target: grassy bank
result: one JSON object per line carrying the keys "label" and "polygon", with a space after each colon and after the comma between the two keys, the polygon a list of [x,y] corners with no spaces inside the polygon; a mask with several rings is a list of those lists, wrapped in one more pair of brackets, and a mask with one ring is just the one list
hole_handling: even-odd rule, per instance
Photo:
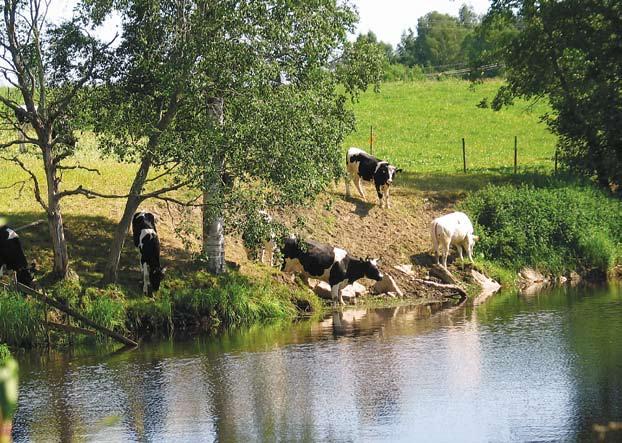
{"label": "grassy bank", "polygon": [[619,200],[596,188],[591,183],[583,183],[570,179],[547,177],[529,184],[494,186],[489,186],[468,196],[461,206],[470,215],[481,238],[477,246],[478,256],[515,272],[526,266],[533,267],[545,273],[559,275],[575,271],[583,274],[606,275],[622,260],[620,249],[622,242],[622,205]]}
{"label": "grassy bank", "polygon": [[[76,282],[57,283],[48,289],[50,295],[77,310],[100,325],[137,339],[154,334],[167,336],[175,332],[217,331],[224,328],[259,322],[293,319],[303,314],[322,310],[319,299],[310,293],[290,285],[280,284],[267,275],[257,279],[251,279],[234,271],[217,278],[198,270],[197,272],[174,276],[166,281],[155,299],[129,294],[122,287],[110,286],[104,288],[82,287]],[[53,345],[62,345],[74,342],[102,340],[103,336],[76,335],[70,338],[66,333],[45,329],[46,307],[33,299],[11,291],[0,291],[0,341],[15,346],[27,348],[45,344],[49,335]],[[49,313],[46,320],[67,325],[70,320],[64,315]]]}

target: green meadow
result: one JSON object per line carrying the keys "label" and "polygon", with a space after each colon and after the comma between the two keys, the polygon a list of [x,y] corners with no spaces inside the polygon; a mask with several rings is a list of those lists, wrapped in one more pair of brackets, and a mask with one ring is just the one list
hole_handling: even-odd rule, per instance
{"label": "green meadow", "polygon": [[369,151],[370,127],[374,128],[374,155],[393,162],[411,173],[437,173],[452,174],[463,171],[462,138],[466,139],[467,169],[474,172],[503,171],[514,166],[514,136],[518,138],[518,165],[520,170],[553,169],[554,148],[556,140],[539,118],[550,109],[545,101],[534,103],[518,101],[511,107],[496,112],[489,108],[481,108],[477,106],[485,97],[490,104],[497,90],[503,84],[502,80],[490,80],[478,85],[460,80],[425,81],[388,83],[382,85],[380,93],[366,92],[354,106],[357,122],[357,131],[347,138],[345,146],[358,146]]}

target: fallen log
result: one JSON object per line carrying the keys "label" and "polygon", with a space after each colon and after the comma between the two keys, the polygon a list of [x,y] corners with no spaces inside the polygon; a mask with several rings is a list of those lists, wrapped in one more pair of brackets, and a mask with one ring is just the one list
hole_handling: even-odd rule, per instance
{"label": "fallen log", "polygon": [[17,232],[32,227],[39,225],[45,222],[45,220],[41,219],[19,227],[13,228],[12,229],[12,230]]}
{"label": "fallen log", "polygon": [[59,330],[70,333],[76,333],[85,335],[96,336],[97,334],[96,332],[91,330],[73,326],[47,321],[42,322],[46,327]]}
{"label": "fallen log", "polygon": [[451,273],[446,269],[440,265],[434,264],[429,270],[430,275],[438,278],[442,281],[447,284],[456,284],[457,282]]}
{"label": "fallen log", "polygon": [[454,284],[438,283],[433,281],[416,278],[413,278],[413,281],[430,286],[441,289],[449,289],[454,290],[460,294],[460,304],[467,299],[467,294],[465,290],[459,286]]}
{"label": "fallen log", "polygon": [[[59,310],[74,318],[82,323],[123,344],[131,346],[138,346],[138,343],[111,330],[94,322],[76,311],[64,305],[60,302],[47,296],[43,293],[35,290],[16,281],[14,283],[14,287],[21,292],[33,296],[38,300]],[[0,284],[6,288],[10,286],[0,282]]]}

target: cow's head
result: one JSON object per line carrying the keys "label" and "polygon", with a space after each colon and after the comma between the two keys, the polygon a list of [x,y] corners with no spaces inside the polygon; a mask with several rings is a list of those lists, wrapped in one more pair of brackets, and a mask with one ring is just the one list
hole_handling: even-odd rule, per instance
{"label": "cow's head", "polygon": [[166,272],[166,268],[154,267],[150,267],[149,272],[149,278],[151,290],[153,293],[159,290],[161,282],[164,277]]}
{"label": "cow's head", "polygon": [[365,277],[378,281],[383,280],[384,276],[378,267],[379,259],[370,259],[369,257],[363,261],[364,267]]}
{"label": "cow's head", "polygon": [[391,185],[397,173],[403,170],[392,165],[387,162],[383,162],[379,164],[379,165],[375,175],[375,181],[380,185]]}
{"label": "cow's head", "polygon": [[16,272],[17,281],[25,286],[32,287],[34,280],[33,274],[36,272],[36,263],[32,261],[31,266],[20,269]]}
{"label": "cow's head", "polygon": [[471,255],[473,254],[474,243],[480,240],[480,237],[471,233],[470,233],[468,234],[467,235],[467,246]]}

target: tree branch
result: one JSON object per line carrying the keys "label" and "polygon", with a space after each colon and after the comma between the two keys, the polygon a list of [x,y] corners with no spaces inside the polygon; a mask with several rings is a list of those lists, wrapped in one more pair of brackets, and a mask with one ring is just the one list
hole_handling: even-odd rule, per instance
{"label": "tree branch", "polygon": [[35,174],[29,169],[25,165],[18,157],[0,157],[4,160],[12,162],[16,164],[23,170],[30,175],[33,182],[35,198],[37,201],[46,212],[46,213],[50,213],[48,207],[43,200],[41,195],[39,183],[37,178]]}
{"label": "tree branch", "polygon": [[101,176],[101,172],[97,169],[95,168],[91,168],[79,165],[67,166],[58,165],[55,169],[62,170],[78,170],[76,169],[84,170],[90,172],[94,172]]}

